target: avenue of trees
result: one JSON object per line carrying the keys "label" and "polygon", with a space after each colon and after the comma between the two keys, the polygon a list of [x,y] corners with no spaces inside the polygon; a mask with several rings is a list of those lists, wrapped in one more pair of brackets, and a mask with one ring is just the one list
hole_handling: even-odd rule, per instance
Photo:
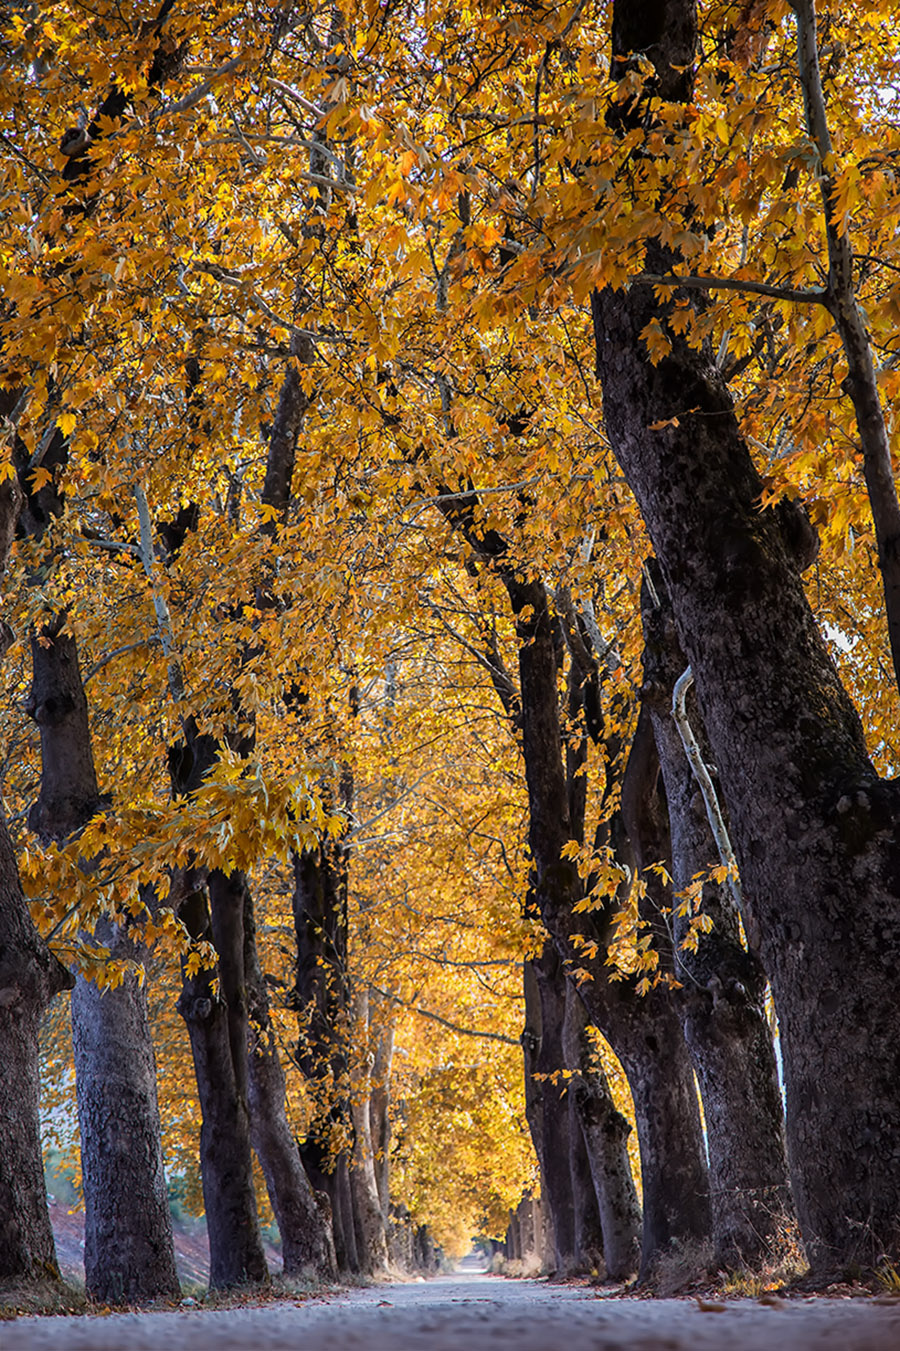
{"label": "avenue of trees", "polygon": [[765,1266],[796,1231],[815,1279],[900,1263],[900,835],[895,732],[900,704],[900,508],[893,475],[894,402],[900,392],[900,38],[890,9],[783,0],[480,0],[333,0],[318,6],[65,1],[0,6],[0,546],[5,683],[0,830],[0,1284],[55,1277],[38,1123],[42,1055],[58,1110],[70,1052],[54,1012],[69,989],[89,1294],[108,1303],[174,1296],[177,1286],[162,1145],[200,1183],[215,1287],[266,1279],[259,1215],[265,1189],[290,1272],[320,1276],[432,1260],[425,1222],[452,1247],[476,1226],[498,1235],[520,1199],[545,1266],[651,1279],[661,1256],[695,1248],[720,1269]]}

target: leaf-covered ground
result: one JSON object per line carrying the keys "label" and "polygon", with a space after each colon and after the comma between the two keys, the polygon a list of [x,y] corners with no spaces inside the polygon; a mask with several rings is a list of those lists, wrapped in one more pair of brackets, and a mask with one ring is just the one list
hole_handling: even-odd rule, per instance
{"label": "leaf-covered ground", "polygon": [[900,1342],[900,1305],[871,1299],[796,1299],[762,1304],[756,1301],[635,1300],[602,1294],[590,1288],[458,1274],[423,1283],[391,1284],[318,1301],[289,1302],[258,1308],[199,1312],[191,1306],[174,1313],[128,1313],[99,1318],[25,1318],[3,1326],[3,1351],[153,1351],[176,1344],[181,1351],[242,1351],[249,1346],[268,1351],[352,1351],[469,1351],[505,1347],[523,1351],[721,1351],[772,1351],[895,1351]]}

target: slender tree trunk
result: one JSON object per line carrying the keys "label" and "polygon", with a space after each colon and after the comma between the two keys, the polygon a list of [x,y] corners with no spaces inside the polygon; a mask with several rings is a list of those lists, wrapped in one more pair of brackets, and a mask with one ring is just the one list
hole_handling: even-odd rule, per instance
{"label": "slender tree trunk", "polygon": [[536,1057],[536,1073],[540,1076],[541,1094],[542,1187],[544,1196],[552,1214],[555,1245],[555,1269],[558,1275],[572,1274],[579,1266],[575,1228],[575,1199],[573,1195],[571,1160],[570,1120],[562,1036],[565,1012],[565,975],[554,945],[548,941],[539,959],[535,962],[541,1010],[541,1035]]}
{"label": "slender tree trunk", "polygon": [[[268,1271],[260,1233],[253,1182],[249,1116],[245,1088],[247,1047],[246,1030],[243,1041],[237,1044],[238,1064],[235,1060],[234,1023],[224,999],[224,980],[214,989],[214,972],[203,967],[191,975],[186,965],[178,1008],[188,1028],[202,1114],[200,1141],[201,1172],[210,1248],[210,1288],[225,1288],[268,1280]],[[212,926],[204,884],[198,876],[188,872],[183,879],[184,897],[178,910],[193,942],[212,941]],[[219,935],[232,952],[238,939],[233,932],[242,928],[239,916],[218,914],[219,931],[230,926],[231,933]]]}
{"label": "slender tree trunk", "polygon": [[568,1068],[576,1072],[569,1083],[569,1093],[584,1139],[596,1197],[602,1236],[602,1253],[607,1276],[612,1280],[622,1280],[637,1272],[640,1260],[641,1238],[641,1213],[627,1149],[631,1126],[615,1107],[606,1077],[601,1068],[593,1063],[594,1057],[587,1031],[587,1013],[582,999],[572,986],[567,996],[564,1036],[564,1049]]}
{"label": "slender tree trunk", "polygon": [[[385,1226],[389,1227],[390,1205],[390,1153],[391,1131],[390,1106],[390,1084],[395,1030],[393,1021],[383,1021],[376,1019],[375,1034],[375,1055],[372,1073],[370,1104],[371,1131],[378,1193]],[[370,993],[370,998],[378,1005],[385,1003],[379,996]]]}
{"label": "slender tree trunk", "polygon": [[[179,1294],[171,1222],[163,1164],[154,1056],[144,987],[135,975],[128,975],[117,988],[102,990],[79,975],[73,992],[71,1009],[85,1205],[85,1278],[88,1295],[102,1303],[134,1303]],[[30,813],[30,823],[45,842],[62,843],[80,831],[102,805],[93,759],[87,706],[74,636],[62,632],[63,615],[32,639],[33,681],[26,708],[40,728],[42,753],[41,792]],[[118,924],[100,921],[93,938],[108,948],[112,957],[141,963],[144,956]]]}
{"label": "slender tree trunk", "polygon": [[334,1241],[326,1215],[317,1202],[287,1118],[285,1079],[271,1022],[268,997],[258,955],[251,891],[247,886],[244,895],[244,965],[249,1012],[248,1095],[252,1144],[262,1167],[280,1233],[285,1274],[331,1279],[336,1273]]}
{"label": "slender tree trunk", "polygon": [[[362,1070],[360,1082],[351,1088],[351,1113],[354,1130],[354,1142],[351,1163],[351,1183],[356,1217],[359,1255],[364,1270],[370,1274],[386,1270],[388,1258],[387,1237],[377,1183],[370,1111],[371,1097],[371,1070],[368,1064]],[[369,1046],[370,1018],[368,989],[363,988],[354,993],[354,1033],[359,1045]]]}
{"label": "slender tree trunk", "polygon": [[299,1019],[298,1065],[317,1093],[316,1112],[300,1154],[314,1187],[327,1192],[331,1202],[335,1246],[339,1268],[353,1272],[361,1270],[351,1194],[348,1161],[352,1149],[353,1129],[348,1096],[348,1069],[345,1040],[347,1035],[346,914],[346,859],[341,845],[329,842],[294,856],[293,909],[297,951],[294,1003]]}
{"label": "slender tree trunk", "polygon": [[[675,904],[673,922],[677,958],[675,972],[682,985],[678,1009],[703,1098],[709,1155],[715,1262],[724,1267],[758,1263],[771,1254],[773,1244],[794,1211],[788,1183],[782,1103],[770,1030],[764,1007],[766,980],[760,962],[742,943],[738,911],[727,885],[706,884],[703,889],[701,910],[714,924],[710,933],[695,932],[694,946],[682,947],[690,928],[690,916],[680,916]],[[672,713],[672,691],[686,664],[675,635],[673,618],[661,576],[655,576],[654,604],[645,586],[644,696],[651,716],[668,806],[674,893],[682,893],[696,876],[719,863],[703,798],[691,770]],[[696,709],[691,713],[695,731],[700,730]],[[654,859],[638,859],[639,869]]]}

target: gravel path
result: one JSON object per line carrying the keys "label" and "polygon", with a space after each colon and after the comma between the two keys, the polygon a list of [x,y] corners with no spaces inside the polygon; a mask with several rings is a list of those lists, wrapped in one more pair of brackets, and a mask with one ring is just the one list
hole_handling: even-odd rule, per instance
{"label": "gravel path", "polygon": [[898,1351],[900,1347],[900,1306],[864,1300],[794,1301],[772,1308],[750,1300],[729,1302],[725,1312],[702,1312],[693,1301],[619,1299],[585,1288],[459,1273],[422,1283],[394,1284],[325,1299],[222,1312],[186,1309],[172,1313],[123,1314],[104,1317],[26,1318],[0,1325],[1,1351],[483,1351],[703,1351]]}

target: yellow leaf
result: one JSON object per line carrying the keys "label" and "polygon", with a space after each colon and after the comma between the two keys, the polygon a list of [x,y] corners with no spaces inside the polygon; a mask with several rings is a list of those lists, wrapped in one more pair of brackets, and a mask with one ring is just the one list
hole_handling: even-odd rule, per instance
{"label": "yellow leaf", "polygon": [[67,412],[61,414],[57,420],[57,426],[64,436],[70,436],[76,425],[77,419],[75,413]]}

